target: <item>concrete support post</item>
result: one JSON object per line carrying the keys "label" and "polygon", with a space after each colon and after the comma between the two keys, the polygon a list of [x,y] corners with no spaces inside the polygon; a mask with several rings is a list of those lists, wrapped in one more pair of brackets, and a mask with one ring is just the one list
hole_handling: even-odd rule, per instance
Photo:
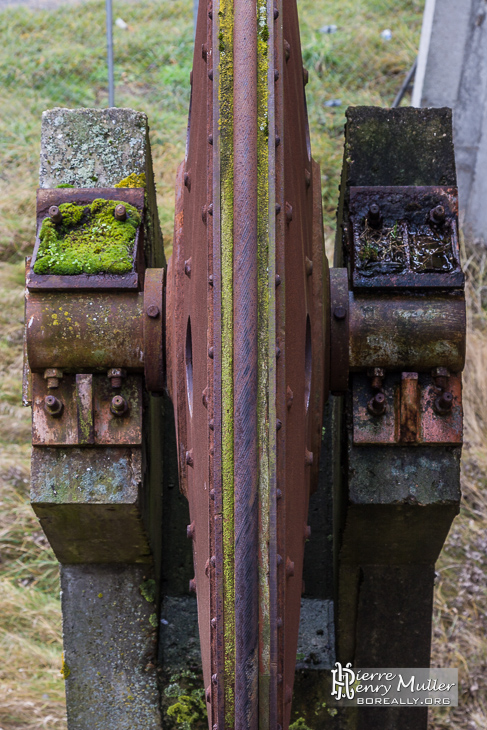
{"label": "concrete support post", "polygon": [[424,17],[412,104],[418,107],[451,107],[454,111],[453,119],[455,152],[458,175],[461,221],[466,237],[473,242],[487,242],[487,212],[484,203],[487,193],[487,185],[485,173],[487,162],[487,44],[487,0],[481,0],[427,0]]}

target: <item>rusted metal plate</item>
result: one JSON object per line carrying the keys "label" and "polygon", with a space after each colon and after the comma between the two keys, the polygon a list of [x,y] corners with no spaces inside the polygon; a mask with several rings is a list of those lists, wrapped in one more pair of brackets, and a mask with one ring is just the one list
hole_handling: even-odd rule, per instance
{"label": "rusted metal plate", "polygon": [[143,325],[144,347],[144,364],[145,384],[148,391],[158,393],[163,392],[165,384],[165,361],[164,356],[165,326],[164,278],[166,270],[153,268],[146,270],[144,285],[144,308]]}
{"label": "rusted metal plate", "polygon": [[26,315],[27,349],[29,365],[33,371],[41,371],[47,368],[60,368],[73,372],[105,371],[112,367],[120,367],[142,372],[144,365],[143,316],[143,294],[136,292],[117,292],[113,291],[92,293],[75,291],[46,292],[26,290]]}
{"label": "rusted metal plate", "polygon": [[330,389],[333,394],[338,395],[347,391],[349,378],[350,318],[348,271],[344,268],[332,268],[330,272],[330,344]]}
{"label": "rusted metal plate", "polygon": [[27,275],[27,287],[32,290],[71,289],[137,289],[142,288],[143,276],[145,267],[143,247],[143,222],[138,227],[134,244],[133,259],[133,272],[119,275],[108,274],[86,275],[70,275],[34,274],[34,267],[40,243],[39,234],[42,222],[48,215],[49,207],[58,206],[64,203],[74,203],[78,205],[88,205],[98,198],[129,203],[135,207],[143,214],[145,189],[141,188],[102,188],[56,189],[38,189],[37,194],[37,232],[31,267]]}
{"label": "rusted metal plate", "polygon": [[[463,440],[463,418],[461,376],[457,374],[450,375],[447,380],[446,388],[439,388],[430,373],[386,373],[381,390],[385,397],[385,411],[381,415],[371,412],[370,404],[375,392],[371,385],[371,378],[362,373],[352,375],[353,391],[353,443],[357,445],[378,444],[387,445],[400,444],[419,445],[423,444],[436,445],[444,444],[461,445]],[[438,412],[437,401],[444,392],[451,393],[451,409],[444,412]]]}
{"label": "rusted metal plate", "polygon": [[[77,375],[64,374],[56,388],[49,388],[47,381],[41,374],[33,373],[33,402],[32,443],[36,446],[79,446],[102,445],[139,445],[142,441],[142,376],[130,375],[123,379],[121,388],[114,388],[106,375],[76,374]],[[118,412],[113,403],[113,398],[121,398],[124,403]]]}
{"label": "rusted metal plate", "polygon": [[461,270],[458,237],[458,189],[451,187],[412,187],[350,187],[350,215],[353,275],[353,288],[389,288],[396,287],[419,288],[434,288],[463,287],[464,276]]}

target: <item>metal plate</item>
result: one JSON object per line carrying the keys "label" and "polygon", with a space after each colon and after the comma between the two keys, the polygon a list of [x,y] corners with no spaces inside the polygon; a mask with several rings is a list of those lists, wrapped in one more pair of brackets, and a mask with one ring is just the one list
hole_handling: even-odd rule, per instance
{"label": "metal plate", "polygon": [[146,269],[144,285],[144,305],[143,324],[144,346],[144,364],[145,384],[148,391],[158,393],[163,392],[166,380],[164,351],[165,333],[165,314],[164,285],[165,269]]}
{"label": "metal plate", "polygon": [[[458,237],[458,193],[456,188],[450,187],[350,187],[350,210],[351,240],[353,244],[353,288],[429,287],[463,287],[464,276],[461,270]],[[444,208],[444,221],[435,225],[430,214],[438,205]],[[379,223],[373,223],[370,212],[372,205],[378,206]]]}

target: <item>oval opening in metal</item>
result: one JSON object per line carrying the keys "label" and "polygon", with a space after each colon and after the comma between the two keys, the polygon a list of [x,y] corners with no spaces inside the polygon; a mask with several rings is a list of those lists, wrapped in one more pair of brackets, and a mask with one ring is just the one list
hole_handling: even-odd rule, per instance
{"label": "oval opening in metal", "polygon": [[187,330],[186,335],[185,354],[186,376],[186,380],[187,396],[190,415],[192,418],[193,412],[193,366],[192,345],[191,322],[188,316]]}
{"label": "oval opening in metal", "polygon": [[306,327],[305,354],[305,406],[306,412],[308,411],[310,400],[312,369],[312,352],[311,329],[310,318],[307,314]]}

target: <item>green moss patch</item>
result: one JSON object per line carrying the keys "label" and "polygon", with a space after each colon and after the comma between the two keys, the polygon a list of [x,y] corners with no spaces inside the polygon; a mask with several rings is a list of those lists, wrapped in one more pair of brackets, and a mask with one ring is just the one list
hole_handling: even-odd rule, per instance
{"label": "green moss patch", "polygon": [[140,214],[135,207],[127,203],[123,203],[127,212],[126,221],[117,221],[114,216],[114,209],[121,201],[95,199],[90,205],[86,206],[67,203],[60,205],[59,209],[63,217],[62,222],[56,224],[49,218],[44,219],[39,235],[40,243],[34,267],[34,273],[67,275],[86,274],[124,274],[133,270],[133,254],[136,232],[141,220]]}

